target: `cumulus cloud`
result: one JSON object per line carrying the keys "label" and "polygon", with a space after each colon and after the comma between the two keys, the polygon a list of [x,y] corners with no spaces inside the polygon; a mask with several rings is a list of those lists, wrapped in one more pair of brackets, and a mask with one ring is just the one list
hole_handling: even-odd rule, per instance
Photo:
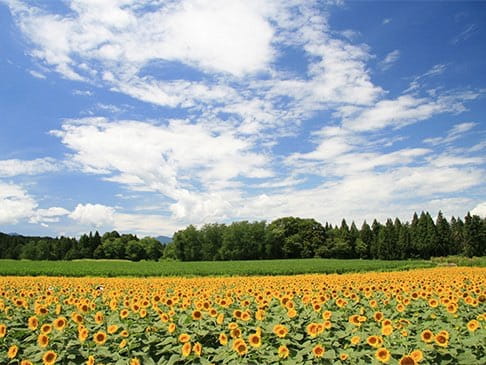
{"label": "cumulus cloud", "polygon": [[105,179],[124,184],[134,190],[150,191],[160,193],[176,202],[171,208],[176,216],[217,214],[219,210],[218,205],[223,203],[237,178],[263,178],[272,176],[274,172],[268,167],[269,159],[263,154],[254,152],[252,143],[227,131],[211,131],[202,126],[174,120],[167,125],[158,125],[134,121],[109,122],[103,119],[96,118],[66,122],[61,130],[51,132],[61,138],[63,143],[74,152],[72,160],[86,172],[103,175]]}
{"label": "cumulus cloud", "polygon": [[481,202],[483,203],[480,203],[473,208],[470,213],[474,215],[477,215],[483,218],[486,218],[486,202]]}
{"label": "cumulus cloud", "polygon": [[30,217],[34,214],[34,210],[38,207],[36,201],[30,196],[26,190],[19,186],[11,183],[0,182],[0,224],[14,224],[23,219]]}
{"label": "cumulus cloud", "polygon": [[97,227],[106,226],[110,226],[114,224],[114,219],[115,209],[111,207],[100,204],[89,204],[78,204],[74,210],[69,214],[69,218],[73,219],[81,224],[86,225]]}
{"label": "cumulus cloud", "polygon": [[42,224],[42,225],[46,226],[50,223],[56,223],[60,221],[60,218],[69,214],[70,214],[70,211],[64,208],[60,207],[52,207],[45,209],[37,209],[31,217],[30,216],[29,222],[32,223]]}

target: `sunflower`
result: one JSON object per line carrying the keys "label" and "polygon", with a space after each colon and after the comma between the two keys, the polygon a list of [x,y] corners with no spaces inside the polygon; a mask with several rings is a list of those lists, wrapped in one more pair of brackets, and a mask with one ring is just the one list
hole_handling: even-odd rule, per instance
{"label": "sunflower", "polygon": [[288,333],[288,328],[281,324],[278,324],[273,327],[273,333],[280,338],[285,338]]}
{"label": "sunflower", "polygon": [[253,334],[251,334],[248,339],[249,344],[253,347],[255,347],[257,348],[261,346],[261,337],[259,334],[255,333]]}
{"label": "sunflower", "polygon": [[417,349],[411,352],[410,355],[417,363],[424,359],[423,353],[422,351]]}
{"label": "sunflower", "polygon": [[346,353],[341,353],[339,356],[340,360],[342,361],[346,361],[349,357],[350,356]]}
{"label": "sunflower", "polygon": [[119,314],[121,319],[123,319],[127,318],[129,314],[129,310],[127,309],[123,309],[119,312],[121,313]]}
{"label": "sunflower", "polygon": [[179,334],[178,341],[182,343],[186,343],[190,341],[191,337],[191,336],[185,333],[184,333],[180,335]]}
{"label": "sunflower", "polygon": [[94,316],[95,321],[98,325],[99,324],[103,323],[104,319],[104,316],[102,312],[98,311]]}
{"label": "sunflower", "polygon": [[193,320],[201,320],[203,317],[203,315],[201,311],[197,310],[196,310],[192,312],[192,316]]}
{"label": "sunflower", "polygon": [[360,336],[353,336],[350,341],[352,345],[357,345],[361,340]]}
{"label": "sunflower", "polygon": [[367,343],[371,346],[376,348],[380,347],[383,342],[381,336],[372,335],[367,338]]}
{"label": "sunflower", "polygon": [[43,365],[52,365],[56,362],[57,356],[57,355],[54,351],[50,350],[50,351],[45,352],[43,356],[42,355]]}
{"label": "sunflower", "polygon": [[95,365],[95,359],[93,355],[89,355],[88,358],[87,363],[86,361],[86,365]]}
{"label": "sunflower", "polygon": [[447,347],[448,345],[448,336],[447,336],[443,333],[439,333],[434,337],[435,343],[439,346],[443,347]]}
{"label": "sunflower", "polygon": [[393,326],[389,325],[385,325],[384,327],[383,325],[381,331],[382,335],[388,336],[393,333]]}
{"label": "sunflower", "polygon": [[286,358],[289,356],[289,350],[286,345],[281,345],[278,349],[278,354],[279,358],[285,359]]}
{"label": "sunflower", "polygon": [[80,314],[76,312],[74,312],[71,314],[71,318],[75,323],[79,324],[83,322],[83,316]]}
{"label": "sunflower", "polygon": [[111,325],[109,325],[107,329],[108,334],[113,334],[117,332],[118,328],[118,326],[113,324]]}
{"label": "sunflower", "polygon": [[290,318],[294,318],[296,317],[298,313],[297,312],[294,308],[292,308],[287,311],[287,316]]}
{"label": "sunflower", "polygon": [[107,334],[103,331],[98,331],[93,337],[94,342],[99,345],[103,345],[106,342],[107,338]]}
{"label": "sunflower", "polygon": [[39,324],[38,318],[35,316],[30,316],[28,320],[28,328],[33,331],[36,330]]}
{"label": "sunflower", "polygon": [[122,348],[126,347],[126,346],[128,343],[126,339],[123,339],[119,344],[119,348],[122,349]]}
{"label": "sunflower", "polygon": [[359,315],[355,314],[353,315],[352,315],[348,318],[348,322],[356,326],[360,326],[361,324],[361,322],[359,320]]}
{"label": "sunflower", "polygon": [[224,320],[224,315],[225,314],[221,313],[219,314],[218,315],[216,321],[217,324],[219,325],[223,324]]}
{"label": "sunflower", "polygon": [[245,321],[246,322],[250,320],[251,318],[251,316],[249,312],[247,311],[243,311],[245,312],[242,312],[241,316],[241,320]]}
{"label": "sunflower", "polygon": [[45,324],[41,326],[41,333],[46,334],[46,335],[50,333],[52,330],[52,326],[49,324]]}
{"label": "sunflower", "polygon": [[83,327],[79,329],[78,334],[78,338],[80,342],[85,342],[89,335],[89,331],[84,327]]}
{"label": "sunflower", "polygon": [[316,337],[318,334],[318,327],[317,323],[309,323],[306,328],[306,332],[309,336],[314,337]]}
{"label": "sunflower", "polygon": [[245,355],[248,351],[247,345],[246,345],[245,341],[241,339],[237,339],[233,344],[233,349],[241,356]]}
{"label": "sunflower", "polygon": [[222,333],[220,333],[218,339],[220,344],[224,346],[228,343],[228,338],[226,334]]}
{"label": "sunflower", "polygon": [[375,358],[379,361],[383,363],[385,363],[389,361],[391,356],[390,352],[385,348],[381,347],[383,348],[379,348],[375,353]]}
{"label": "sunflower", "polygon": [[427,330],[422,331],[421,336],[420,334],[422,341],[423,341],[427,343],[433,342],[434,338],[434,336],[433,332],[427,329]]}
{"label": "sunflower", "polygon": [[22,360],[20,363],[20,365],[33,365],[33,363],[31,361],[27,360]]}
{"label": "sunflower", "polygon": [[49,340],[48,336],[44,334],[40,334],[37,338],[37,342],[40,347],[44,348],[48,345],[49,341]]}
{"label": "sunflower", "polygon": [[200,357],[202,353],[202,345],[198,342],[196,342],[193,346],[192,350],[196,355],[196,356]]}
{"label": "sunflower", "polygon": [[383,312],[379,311],[374,313],[373,317],[375,321],[379,322],[383,320],[384,316]]}
{"label": "sunflower", "polygon": [[413,357],[409,355],[404,355],[399,361],[399,365],[417,365],[417,363]]}
{"label": "sunflower", "polygon": [[7,329],[6,325],[2,324],[0,324],[0,338],[1,338],[5,337],[7,330]]}
{"label": "sunflower", "polygon": [[59,330],[57,331],[61,331],[64,329],[67,324],[67,322],[66,318],[61,316],[54,320],[53,325],[54,329]]}
{"label": "sunflower", "polygon": [[323,346],[319,344],[317,344],[312,350],[314,357],[318,358],[323,356],[325,352],[325,350]]}
{"label": "sunflower", "polygon": [[176,327],[177,326],[173,323],[170,323],[168,327],[168,331],[169,333],[173,333],[175,331]]}
{"label": "sunflower", "polygon": [[18,347],[17,345],[14,345],[10,346],[7,353],[7,357],[10,359],[11,359],[15,358],[18,352]]}
{"label": "sunflower", "polygon": [[476,320],[472,320],[467,323],[467,329],[472,332],[473,332],[479,328],[480,326],[479,322]]}
{"label": "sunflower", "polygon": [[140,360],[136,358],[131,358],[129,364],[132,365],[141,365],[141,364]]}

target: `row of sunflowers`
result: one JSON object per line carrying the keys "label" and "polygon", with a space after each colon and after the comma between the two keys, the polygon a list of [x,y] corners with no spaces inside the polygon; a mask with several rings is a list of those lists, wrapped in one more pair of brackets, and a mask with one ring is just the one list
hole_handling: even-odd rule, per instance
{"label": "row of sunflowers", "polygon": [[247,277],[177,278],[66,278],[44,277],[0,277],[0,364],[89,364],[343,364],[421,364],[486,364],[486,268],[447,267],[403,272],[369,273],[337,275],[314,275]]}

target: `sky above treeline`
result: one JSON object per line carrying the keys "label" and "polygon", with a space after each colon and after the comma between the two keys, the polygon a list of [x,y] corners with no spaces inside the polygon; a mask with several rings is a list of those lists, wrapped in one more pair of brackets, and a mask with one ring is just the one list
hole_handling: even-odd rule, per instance
{"label": "sky above treeline", "polygon": [[443,212],[445,216],[486,215],[486,2],[480,1],[303,1],[203,0],[168,1],[156,0],[93,0],[33,1],[0,0],[0,231],[44,235],[77,235],[90,230],[131,232],[143,235],[168,235],[190,224],[244,220],[270,220],[285,216],[309,217],[336,224],[346,217],[348,222],[397,217],[409,221],[415,211]]}

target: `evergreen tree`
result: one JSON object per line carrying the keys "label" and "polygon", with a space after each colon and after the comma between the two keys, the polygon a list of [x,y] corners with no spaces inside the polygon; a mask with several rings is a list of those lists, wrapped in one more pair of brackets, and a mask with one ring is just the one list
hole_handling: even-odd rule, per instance
{"label": "evergreen tree", "polygon": [[407,259],[411,257],[411,250],[412,252],[410,233],[410,229],[408,224],[402,224],[399,229],[398,235],[397,250],[399,254],[400,255],[398,255],[400,259]]}
{"label": "evergreen tree", "polygon": [[370,258],[371,256],[370,250],[372,242],[373,242],[373,233],[370,227],[365,220],[362,225],[360,232],[360,238],[361,240],[364,244],[366,248],[366,252],[365,256],[360,258]]}
{"label": "evergreen tree", "polygon": [[464,254],[464,222],[459,218],[452,217],[450,226],[451,230],[451,239],[452,245],[450,246],[449,253],[453,255]]}
{"label": "evergreen tree", "polygon": [[433,256],[446,256],[452,251],[450,248],[452,245],[451,229],[449,224],[443,216],[442,212],[440,210],[436,219],[437,237],[437,244],[436,249]]}
{"label": "evergreen tree", "polygon": [[378,240],[380,232],[382,228],[382,226],[375,218],[374,220],[371,227],[371,228],[373,235],[373,240],[370,246],[371,259],[372,258],[377,258],[379,257],[378,252],[378,247],[379,245]]}
{"label": "evergreen tree", "polygon": [[420,243],[419,230],[418,225],[419,227],[419,220],[418,216],[416,212],[415,211],[410,225],[410,231],[409,229],[410,237],[410,250],[411,258],[415,258],[420,257],[419,252]]}
{"label": "evergreen tree", "polygon": [[394,251],[394,245],[396,241],[395,237],[396,237],[395,231],[393,223],[391,219],[387,219],[385,226],[380,230],[378,238],[377,253],[379,259],[389,260],[395,257]]}
{"label": "evergreen tree", "polygon": [[465,218],[464,227],[464,254],[469,257],[480,256],[484,254],[484,248],[486,244],[484,240],[483,234],[482,223],[480,217],[476,215],[471,216],[469,212],[468,212]]}

